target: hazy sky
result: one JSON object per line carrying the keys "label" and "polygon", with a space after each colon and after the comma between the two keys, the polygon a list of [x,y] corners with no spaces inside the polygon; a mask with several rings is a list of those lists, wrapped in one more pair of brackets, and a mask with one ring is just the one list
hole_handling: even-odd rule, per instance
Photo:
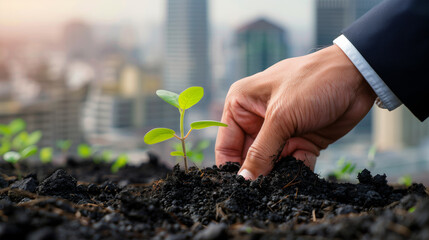
{"label": "hazy sky", "polygon": [[[160,26],[164,22],[166,0],[56,0],[0,0],[0,34],[7,34],[11,36],[26,37],[30,36],[35,39],[39,37],[56,37],[59,29],[66,22],[72,19],[82,19],[92,24],[104,25],[115,24],[127,24],[139,26]],[[232,30],[258,17],[266,17],[289,30],[291,41],[300,45],[295,47],[305,49],[312,43],[314,23],[314,0],[209,0],[209,12],[212,29],[228,29]],[[144,27],[142,35],[148,35],[153,34]]]}
{"label": "hazy sky", "polygon": [[[166,0],[127,0],[123,1],[113,0],[39,0],[35,1],[27,0],[0,0],[0,26],[12,26],[16,27],[26,25],[50,24],[55,23],[62,23],[70,19],[81,18],[94,23],[161,23],[165,16],[165,8]],[[283,22],[305,27],[312,24],[313,0],[307,0],[212,0],[209,1],[210,11],[210,16],[213,24],[220,24],[233,26],[253,17],[264,15]]]}

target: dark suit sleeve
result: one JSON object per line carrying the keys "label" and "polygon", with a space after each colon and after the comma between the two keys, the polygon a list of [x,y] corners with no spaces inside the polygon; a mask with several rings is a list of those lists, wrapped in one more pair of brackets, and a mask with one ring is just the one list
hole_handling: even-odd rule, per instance
{"label": "dark suit sleeve", "polygon": [[422,121],[426,119],[429,115],[429,0],[385,0],[356,21],[342,32],[350,42],[351,42],[380,77],[392,91],[412,113]]}

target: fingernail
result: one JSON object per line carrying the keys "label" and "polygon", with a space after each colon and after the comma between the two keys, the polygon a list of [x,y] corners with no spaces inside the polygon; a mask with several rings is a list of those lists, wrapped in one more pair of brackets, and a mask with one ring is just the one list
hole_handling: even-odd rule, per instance
{"label": "fingernail", "polygon": [[247,180],[254,180],[255,178],[251,172],[246,169],[242,169],[244,170],[241,170],[238,174],[242,176]]}

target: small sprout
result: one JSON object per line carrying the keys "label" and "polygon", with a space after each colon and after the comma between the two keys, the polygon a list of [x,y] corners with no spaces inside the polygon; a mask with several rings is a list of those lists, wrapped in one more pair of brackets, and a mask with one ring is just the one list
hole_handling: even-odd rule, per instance
{"label": "small sprout", "polygon": [[409,175],[403,175],[405,176],[400,176],[402,177],[398,178],[398,183],[407,187],[410,187],[412,184],[412,177]]}
{"label": "small sprout", "polygon": [[53,156],[53,148],[49,147],[45,147],[40,150],[40,156],[39,156],[42,163],[46,164],[52,162]]}
{"label": "small sprout", "polygon": [[18,162],[21,158],[21,154],[18,154],[20,153],[13,151],[12,151],[5,153],[3,156],[4,160],[10,163],[14,164]]}
{"label": "small sprout", "polygon": [[101,153],[101,157],[102,161],[106,163],[110,162],[112,154],[112,152],[108,150],[106,150]]}
{"label": "small sprout", "polygon": [[185,141],[189,135],[192,130],[197,130],[213,126],[227,127],[227,125],[223,123],[209,120],[199,121],[191,123],[191,127],[185,136],[184,125],[184,119],[185,111],[193,106],[199,102],[202,98],[204,94],[204,89],[201,87],[194,87],[196,86],[188,88],[179,94],[165,90],[157,90],[156,93],[161,99],[175,107],[179,110],[180,116],[180,136],[176,135],[175,131],[171,129],[167,128],[156,128],[151,130],[144,136],[144,140],[146,144],[153,144],[165,141],[174,137],[180,140],[182,147],[181,151],[175,151],[170,154],[173,156],[183,156],[185,168],[186,173],[188,171],[187,162],[187,156]]}
{"label": "small sprout", "polygon": [[18,133],[19,132],[23,131],[26,127],[26,124],[24,120],[20,119],[16,119],[12,121],[11,121],[8,126],[9,130],[9,134],[13,135]]}
{"label": "small sprout", "polygon": [[336,180],[349,180],[351,176],[352,175],[361,172],[356,170],[356,164],[350,161],[345,159],[345,157],[341,157],[337,162],[337,169],[336,169],[328,175],[335,177]]}
{"label": "small sprout", "polygon": [[95,164],[100,164],[102,162],[109,163],[111,159],[112,152],[108,150],[101,151],[97,150],[94,154],[93,161]]}
{"label": "small sprout", "polygon": [[18,161],[22,158],[21,154],[17,152],[13,151],[9,151],[3,155],[3,159],[8,162],[12,164],[14,167],[15,168],[18,179],[21,179],[22,177],[22,175]]}
{"label": "small sprout", "polygon": [[91,158],[92,153],[92,149],[89,145],[85,144],[80,144],[78,147],[77,151],[80,158],[85,159],[89,158],[90,156]]}
{"label": "small sprout", "polygon": [[36,145],[40,140],[42,136],[42,132],[40,131],[35,131],[30,134],[26,131],[22,131],[17,135],[15,137],[12,141],[12,148],[16,150],[21,150],[27,147],[32,145]]}
{"label": "small sprout", "polygon": [[128,156],[125,154],[120,154],[117,159],[111,167],[111,172],[113,173],[117,173],[121,168],[125,167],[128,161]]}
{"label": "small sprout", "polygon": [[35,155],[37,153],[38,149],[36,146],[32,145],[30,146],[29,146],[25,148],[20,152],[21,156],[22,159],[26,159],[30,157],[31,156]]}
{"label": "small sprout", "polygon": [[415,212],[416,208],[414,205],[413,207],[409,208],[408,211],[410,213],[411,213]]}
{"label": "small sprout", "polygon": [[[189,143],[186,143],[187,155],[187,156],[197,167],[201,166],[204,159],[204,150],[209,147],[211,141],[207,140],[201,140],[203,141],[199,141],[196,147],[193,147],[193,145]],[[183,153],[181,149],[182,147],[180,143],[176,143],[172,146],[176,151],[172,152],[170,156],[179,156],[183,157]]]}
{"label": "small sprout", "polygon": [[56,146],[61,150],[64,155],[67,154],[68,149],[71,147],[72,143],[70,140],[59,140],[56,142]]}

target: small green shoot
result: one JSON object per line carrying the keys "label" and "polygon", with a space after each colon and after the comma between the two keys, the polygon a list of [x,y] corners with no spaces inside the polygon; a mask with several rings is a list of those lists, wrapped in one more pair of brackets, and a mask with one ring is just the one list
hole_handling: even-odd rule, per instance
{"label": "small green shoot", "polygon": [[66,155],[68,151],[72,144],[71,140],[58,140],[56,143],[56,145],[61,151],[63,155]]}
{"label": "small green shoot", "polygon": [[46,164],[52,162],[53,156],[53,148],[49,147],[45,147],[40,150],[40,152],[39,157],[42,163]]}
{"label": "small green shoot", "polygon": [[92,148],[87,144],[80,144],[77,149],[77,152],[80,158],[85,159],[90,158],[92,155]]}
{"label": "small green shoot", "polygon": [[405,176],[400,176],[402,177],[398,178],[398,183],[407,187],[410,187],[412,184],[412,177],[409,175],[403,175]]}
{"label": "small green shoot", "polygon": [[30,146],[29,146],[23,149],[20,153],[21,155],[21,159],[25,159],[29,158],[29,157],[34,155],[38,152],[38,148],[36,146],[32,145]]}
{"label": "small green shoot", "polygon": [[151,130],[144,136],[144,140],[146,144],[153,144],[165,141],[174,137],[181,141],[182,149],[178,151],[174,151],[170,154],[173,156],[183,156],[184,161],[185,171],[188,172],[187,160],[188,156],[186,150],[185,141],[191,132],[192,130],[196,130],[203,129],[208,127],[215,126],[227,127],[227,125],[223,123],[216,121],[207,120],[199,121],[194,122],[190,124],[190,129],[185,136],[184,121],[185,111],[193,106],[201,100],[204,95],[204,89],[201,87],[197,87],[195,86],[188,88],[179,94],[165,90],[160,90],[156,91],[157,95],[166,102],[170,104],[178,109],[180,114],[180,136],[176,135],[175,131],[171,129],[167,128],[156,128]]}
{"label": "small green shoot", "polygon": [[14,151],[10,151],[4,154],[3,157],[4,160],[12,164],[16,170],[18,178],[19,179],[23,178],[22,177],[22,174],[20,168],[19,161],[25,159],[29,158],[29,157],[34,155],[37,153],[38,149],[36,146],[32,145],[23,149],[22,151],[18,152]]}
{"label": "small green shoot", "polygon": [[112,157],[112,152],[108,150],[101,151],[97,150],[93,155],[94,155],[93,158],[94,163],[99,164],[103,162],[105,163],[109,163],[111,161]]}
{"label": "small green shoot", "polygon": [[[190,160],[196,164],[200,168],[204,159],[204,150],[209,147],[211,141],[207,140],[202,140],[197,143],[196,147],[195,147],[190,143],[186,143],[187,155],[189,159]],[[174,143],[173,147],[175,151],[171,154],[173,157],[173,154],[177,153],[179,157],[183,157],[183,154],[181,150],[182,147],[180,143]]]}
{"label": "small green shoot", "polygon": [[346,181],[350,179],[351,175],[356,174],[360,171],[356,171],[356,164],[351,162],[351,161],[346,160],[345,157],[341,157],[337,162],[337,169],[336,169],[328,175],[335,177],[336,180],[346,180]]}
{"label": "small green shoot", "polygon": [[21,158],[21,156],[18,152],[12,151],[8,152],[3,155],[4,160],[10,163],[14,164],[18,162]]}
{"label": "small green shoot", "polygon": [[126,154],[122,154],[118,156],[118,157],[111,167],[111,172],[113,173],[117,173],[121,168],[125,167],[128,162],[129,159],[127,155]]}
{"label": "small green shoot", "polygon": [[409,208],[408,211],[410,213],[411,213],[415,212],[416,208],[414,205],[413,207]]}

